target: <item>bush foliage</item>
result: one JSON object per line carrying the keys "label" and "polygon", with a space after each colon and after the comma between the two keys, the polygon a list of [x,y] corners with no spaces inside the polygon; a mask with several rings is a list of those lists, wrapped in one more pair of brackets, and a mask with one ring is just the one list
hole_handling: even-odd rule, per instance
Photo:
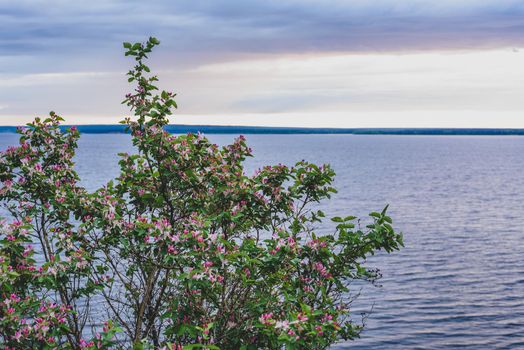
{"label": "bush foliage", "polygon": [[162,130],[176,105],[173,92],[157,91],[156,80],[144,62],[159,40],[151,38],[145,43],[124,43],[126,55],[134,58],[135,64],[127,79],[137,86],[124,100],[136,117],[123,120],[128,128],[137,153],[120,155],[120,176],[92,194],[80,186],[73,162],[79,134],[74,127],[64,131],[60,128],[61,118],[53,112],[44,120],[38,119],[19,130],[20,144],[0,154],[0,202],[10,214],[10,222],[3,221],[0,227],[0,345],[7,349],[283,349],[324,349],[335,342],[357,337],[363,325],[351,320],[350,305],[352,300],[349,285],[354,280],[375,281],[379,272],[363,265],[367,257],[379,250],[394,251],[402,245],[401,235],[394,231],[386,211],[371,213],[372,223],[363,229],[353,216],[332,218],[336,226],[332,234],[316,235],[314,229],[323,223],[324,214],[312,207],[333,194],[334,171],[327,165],[319,166],[303,161],[291,167],[283,165],[266,166],[247,176],[243,163],[252,154],[242,135],[229,146],[219,147],[200,134],[172,135]]}

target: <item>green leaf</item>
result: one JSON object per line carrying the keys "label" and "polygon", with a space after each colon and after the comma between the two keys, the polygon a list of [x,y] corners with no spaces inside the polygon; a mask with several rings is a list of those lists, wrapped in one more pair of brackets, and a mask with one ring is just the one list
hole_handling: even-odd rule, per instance
{"label": "green leaf", "polygon": [[138,342],[140,343],[135,343],[133,346],[133,350],[144,350],[144,343],[142,342]]}
{"label": "green leaf", "polygon": [[216,350],[220,350],[220,348],[216,346],[212,345],[194,344],[190,344],[192,345],[185,345],[183,348],[183,350],[202,349]]}

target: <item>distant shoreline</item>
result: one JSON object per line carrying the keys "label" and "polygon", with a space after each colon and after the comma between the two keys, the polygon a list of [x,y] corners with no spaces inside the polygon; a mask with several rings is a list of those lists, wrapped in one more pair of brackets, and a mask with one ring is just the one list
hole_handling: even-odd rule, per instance
{"label": "distant shoreline", "polygon": [[[341,134],[364,135],[473,135],[515,136],[520,135],[524,136],[524,129],[500,129],[478,128],[312,128],[278,127],[240,126],[222,126],[200,125],[167,125],[165,128],[168,132],[177,134],[190,132],[195,133],[200,132],[206,134]],[[116,125],[78,125],[77,127],[81,133],[88,134],[119,134],[126,133],[124,125]],[[16,133],[16,127],[14,126],[0,126],[0,133]],[[64,130],[70,126],[63,126]]]}

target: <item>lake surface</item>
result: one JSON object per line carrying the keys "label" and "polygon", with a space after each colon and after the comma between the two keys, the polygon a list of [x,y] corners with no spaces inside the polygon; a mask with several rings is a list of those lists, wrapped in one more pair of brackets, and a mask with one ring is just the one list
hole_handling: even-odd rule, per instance
{"label": "lake surface", "polygon": [[[256,157],[248,162],[248,173],[264,164],[279,163],[292,164],[302,159],[318,163],[330,163],[338,174],[335,185],[340,192],[321,206],[329,216],[363,215],[388,205],[397,230],[404,232],[405,247],[401,252],[373,257],[368,263],[382,270],[381,288],[369,286],[363,289],[354,311],[358,320],[358,312],[374,308],[361,339],[334,347],[338,349],[369,350],[390,349],[524,349],[524,137],[469,136],[369,136],[345,135],[247,135]],[[117,152],[132,151],[128,135],[82,135],[77,156],[77,170],[87,188],[94,189],[118,174]],[[0,149],[17,142],[16,135],[0,134]],[[233,135],[209,135],[210,139],[220,144],[231,142]]]}

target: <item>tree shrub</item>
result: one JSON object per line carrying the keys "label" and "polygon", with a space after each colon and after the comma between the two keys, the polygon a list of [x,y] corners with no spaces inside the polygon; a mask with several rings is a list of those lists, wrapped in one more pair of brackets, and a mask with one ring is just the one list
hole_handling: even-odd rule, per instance
{"label": "tree shrub", "polygon": [[7,349],[107,349],[111,348],[218,349],[324,349],[339,341],[357,338],[363,325],[351,319],[350,307],[352,300],[349,284],[355,280],[375,281],[379,271],[363,265],[367,257],[380,250],[391,252],[400,248],[403,239],[393,229],[385,210],[371,213],[371,223],[363,229],[353,216],[331,218],[335,225],[332,234],[316,235],[315,230],[324,221],[324,213],[312,207],[336,192],[332,185],[335,173],[329,165],[319,166],[303,161],[289,167],[281,164],[263,167],[251,176],[244,171],[244,161],[252,155],[242,135],[228,146],[218,147],[201,134],[171,135],[163,129],[176,106],[175,94],[167,91],[157,92],[156,81],[145,61],[159,40],[151,38],[145,43],[124,43],[126,55],[134,58],[135,64],[127,79],[137,86],[124,100],[136,117],[123,120],[129,131],[137,153],[120,155],[120,176],[91,194],[80,186],[73,160],[79,134],[75,128],[64,131],[60,128],[61,118],[54,113],[44,120],[39,119],[20,130],[20,145],[6,150],[0,157],[0,201],[10,214],[12,222],[2,224],[0,231],[0,345]]}

